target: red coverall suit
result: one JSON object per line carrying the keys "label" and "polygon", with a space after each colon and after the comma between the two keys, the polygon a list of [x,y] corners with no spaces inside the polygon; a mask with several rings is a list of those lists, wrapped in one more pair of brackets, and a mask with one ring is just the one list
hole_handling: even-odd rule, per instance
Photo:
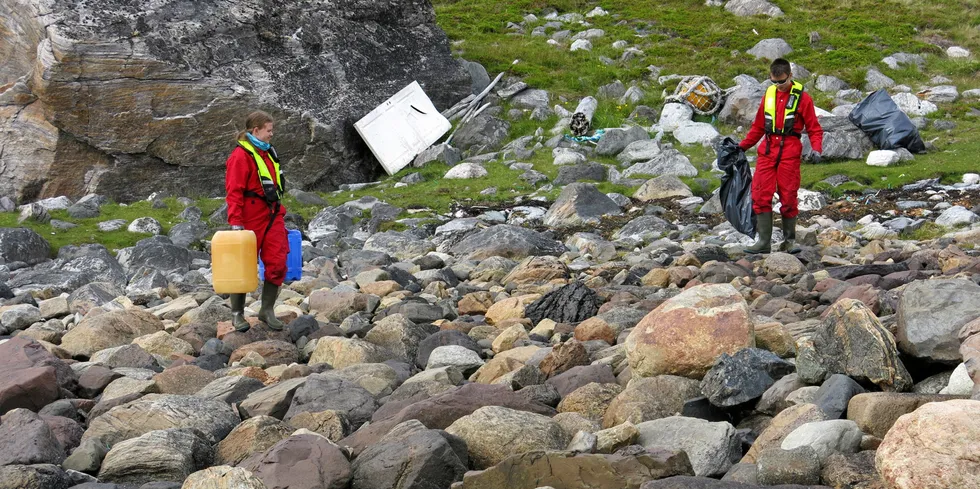
{"label": "red coverall suit", "polygon": [[[239,225],[255,233],[259,255],[265,267],[264,281],[280,287],[284,281],[287,269],[287,256],[289,249],[284,219],[286,208],[280,204],[279,211],[275,216],[271,217],[272,210],[263,198],[244,195],[248,191],[258,195],[263,195],[263,190],[259,179],[256,160],[242,147],[236,146],[226,162],[226,201],[228,208],[228,224]],[[257,149],[277,185],[279,177],[267,152]],[[273,221],[269,227],[270,217]]]}
{"label": "red coverall suit", "polygon": [[[801,164],[802,144],[799,137],[788,135],[765,134],[765,99],[762,100],[752,127],[739,145],[743,152],[754,146],[764,135],[766,140],[759,146],[756,167],[752,182],[753,213],[758,214],[772,211],[772,200],[774,193],[778,191],[780,198],[780,214],[786,218],[796,217],[799,212],[797,195],[801,180],[800,168]],[[801,95],[797,109],[793,131],[801,135],[805,126],[813,151],[822,153],[823,131],[817,119],[812,98],[804,91]],[[776,127],[782,127],[785,113],[785,107],[791,93],[776,90]],[[781,157],[776,161],[782,141],[783,146]]]}

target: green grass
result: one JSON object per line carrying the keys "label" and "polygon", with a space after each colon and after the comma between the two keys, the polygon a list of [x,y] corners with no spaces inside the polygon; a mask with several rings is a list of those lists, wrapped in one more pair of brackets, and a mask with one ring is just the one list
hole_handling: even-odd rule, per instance
{"label": "green grass", "polygon": [[[126,226],[116,231],[105,232],[98,229],[98,223],[113,219],[123,219],[129,222],[142,217],[151,217],[160,222],[165,236],[174,225],[181,222],[177,217],[184,208],[173,197],[163,201],[167,204],[167,208],[153,208],[151,202],[141,201],[127,205],[115,203],[103,204],[100,217],[81,219],[72,219],[65,210],[50,211],[51,219],[74,223],[78,226],[67,230],[54,229],[48,222],[44,224],[30,221],[18,225],[19,213],[0,213],[0,227],[27,227],[37,232],[48,241],[52,249],[52,255],[56,255],[59,247],[70,244],[75,245],[94,243],[101,243],[111,252],[134,245],[140,240],[150,236],[149,234],[132,233],[126,230]],[[204,219],[220,207],[223,201],[212,199],[200,199],[193,204],[202,210]]]}

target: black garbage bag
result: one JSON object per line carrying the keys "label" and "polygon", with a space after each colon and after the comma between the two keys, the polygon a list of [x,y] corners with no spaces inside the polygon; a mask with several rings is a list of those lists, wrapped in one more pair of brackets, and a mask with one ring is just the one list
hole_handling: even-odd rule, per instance
{"label": "black garbage bag", "polygon": [[914,153],[925,153],[925,146],[916,127],[907,115],[903,112],[899,108],[884,89],[880,89],[867,97],[858,104],[848,116],[849,120],[867,134],[877,148],[885,150],[890,149],[905,148]]}
{"label": "black garbage bag", "polygon": [[726,217],[736,230],[749,236],[754,236],[756,231],[756,219],[752,209],[752,202],[751,189],[752,175],[744,152],[738,147],[738,143],[729,137],[727,137],[716,146],[718,168],[725,172],[721,179],[719,194],[720,199]]}

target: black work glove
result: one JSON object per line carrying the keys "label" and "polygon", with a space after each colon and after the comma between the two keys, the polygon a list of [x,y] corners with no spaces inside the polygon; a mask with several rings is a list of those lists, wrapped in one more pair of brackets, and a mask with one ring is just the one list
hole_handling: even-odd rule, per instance
{"label": "black work glove", "polygon": [[810,155],[809,159],[810,163],[817,164],[821,163],[822,159],[821,153],[819,152],[812,152]]}

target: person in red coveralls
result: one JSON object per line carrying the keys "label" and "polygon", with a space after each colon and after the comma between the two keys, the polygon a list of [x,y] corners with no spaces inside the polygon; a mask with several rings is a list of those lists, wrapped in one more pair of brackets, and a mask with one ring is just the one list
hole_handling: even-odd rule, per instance
{"label": "person in red coveralls", "polygon": [[[283,323],[275,316],[274,306],[287,270],[288,241],[284,218],[286,210],[281,201],[283,194],[283,177],[276,152],[270,143],[273,134],[274,122],[270,114],[257,110],[247,117],[244,130],[237,136],[236,145],[226,163],[226,201],[228,209],[228,222],[234,230],[248,230],[255,233],[259,255],[265,267],[260,309],[258,316],[270,329],[283,330]],[[233,314],[233,325],[237,331],[248,331],[249,324],[244,317],[245,294],[231,294],[230,301]]]}
{"label": "person in red coveralls", "polygon": [[802,131],[806,130],[812,146],[811,162],[820,163],[822,149],[823,131],[817,119],[812,98],[804,92],[802,84],[793,80],[790,62],[780,58],[773,61],[770,67],[770,80],[772,84],[767,90],[758,110],[754,123],[745,138],[738,145],[744,152],[764,139],[758,150],[758,157],[752,183],[753,210],[757,219],[758,241],[743,251],[750,253],[770,253],[773,223],[772,200],[774,193],[778,192],[781,206],[780,210],[784,240],[779,246],[780,251],[795,253],[800,251],[795,245],[796,223],[799,211],[797,195],[801,180]]}

